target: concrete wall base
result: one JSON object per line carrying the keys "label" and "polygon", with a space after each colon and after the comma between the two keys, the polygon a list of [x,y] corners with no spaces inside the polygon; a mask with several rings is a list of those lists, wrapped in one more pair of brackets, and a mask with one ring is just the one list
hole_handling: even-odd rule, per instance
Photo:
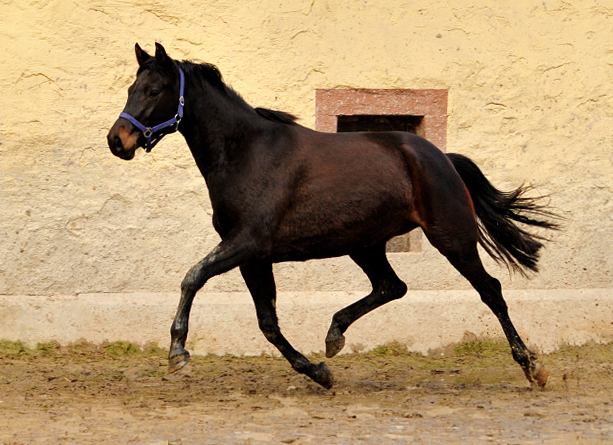
{"label": "concrete wall base", "polygon": [[[179,297],[178,293],[131,293],[127,294],[84,294],[73,296],[0,296],[0,338],[34,345],[38,342],[54,340],[64,344],[81,340],[97,343],[122,340],[142,345],[152,341],[162,346],[169,345],[169,329]],[[499,323],[475,291],[449,291],[410,291],[403,299],[390,303],[357,321],[346,333],[347,342],[344,352],[365,351],[390,342],[405,344],[409,350],[425,353],[471,338],[503,338]],[[505,295],[513,323],[528,345],[543,353],[551,352],[563,345],[613,341],[613,289],[559,290],[508,290]],[[192,310],[188,347],[195,354],[232,354],[241,355],[278,354],[259,331],[252,302],[248,293],[213,293],[201,292],[197,297]],[[278,297],[278,311],[281,328],[288,339],[298,350],[307,353],[323,351],[325,337],[332,315],[338,310],[364,296],[361,292],[281,292]]]}

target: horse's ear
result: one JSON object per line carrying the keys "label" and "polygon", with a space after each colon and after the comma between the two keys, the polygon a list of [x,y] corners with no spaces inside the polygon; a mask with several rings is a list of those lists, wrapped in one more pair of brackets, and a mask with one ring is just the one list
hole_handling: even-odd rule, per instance
{"label": "horse's ear", "polygon": [[137,60],[140,66],[150,58],[151,56],[147,53],[140,47],[138,43],[136,43],[135,46],[135,51]]}
{"label": "horse's ear", "polygon": [[156,52],[155,56],[158,63],[162,65],[166,65],[172,62],[170,58],[167,54],[163,46],[160,44],[156,42],[155,44],[156,48]]}

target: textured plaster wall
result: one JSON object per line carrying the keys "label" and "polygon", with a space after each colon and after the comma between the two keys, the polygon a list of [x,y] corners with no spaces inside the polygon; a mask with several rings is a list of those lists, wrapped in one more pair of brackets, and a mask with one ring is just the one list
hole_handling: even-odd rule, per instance
{"label": "textured plaster wall", "polygon": [[[324,0],[258,1],[190,1],[0,0],[0,294],[13,295],[177,291],[186,270],[219,242],[210,222],[211,210],[205,186],[180,135],[169,136],[148,156],[141,151],[131,163],[113,157],[106,146],[105,134],[122,109],[137,66],[132,49],[136,41],[151,52],[155,41],[163,43],[171,56],[216,63],[226,79],[250,104],[285,110],[300,116],[302,124],[315,127],[315,89],[341,88],[441,88],[449,90],[447,151],[470,155],[496,184],[508,189],[526,180],[536,182],[538,193],[551,194],[551,204],[569,220],[543,253],[542,273],[531,281],[516,277],[509,281],[505,270],[487,265],[511,289],[611,288],[613,215],[611,130],[613,126],[613,4],[609,1],[582,0],[537,2],[522,0],[486,2],[451,0],[429,2]],[[344,258],[324,261],[277,266],[280,290],[364,290],[369,286],[357,267]],[[413,289],[464,289],[468,286],[426,243],[423,254],[392,254],[394,266]],[[207,291],[245,291],[236,271],[210,281]]]}

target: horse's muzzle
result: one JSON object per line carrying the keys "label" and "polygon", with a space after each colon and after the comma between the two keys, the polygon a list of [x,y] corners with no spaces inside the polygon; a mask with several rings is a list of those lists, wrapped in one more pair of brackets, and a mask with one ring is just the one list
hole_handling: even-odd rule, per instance
{"label": "horse's muzzle", "polygon": [[121,117],[116,122],[110,130],[107,136],[107,141],[111,152],[118,157],[125,160],[130,160],[134,158],[136,149],[141,145],[142,133],[138,130],[133,128],[131,124]]}

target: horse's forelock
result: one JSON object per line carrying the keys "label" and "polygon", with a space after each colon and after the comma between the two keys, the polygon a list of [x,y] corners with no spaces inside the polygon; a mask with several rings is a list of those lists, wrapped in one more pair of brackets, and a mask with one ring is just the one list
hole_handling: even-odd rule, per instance
{"label": "horse's forelock", "polygon": [[159,63],[153,56],[147,60],[140,65],[138,70],[137,75],[144,71],[149,70],[154,71],[166,76],[175,74],[170,70],[170,66],[165,65]]}

